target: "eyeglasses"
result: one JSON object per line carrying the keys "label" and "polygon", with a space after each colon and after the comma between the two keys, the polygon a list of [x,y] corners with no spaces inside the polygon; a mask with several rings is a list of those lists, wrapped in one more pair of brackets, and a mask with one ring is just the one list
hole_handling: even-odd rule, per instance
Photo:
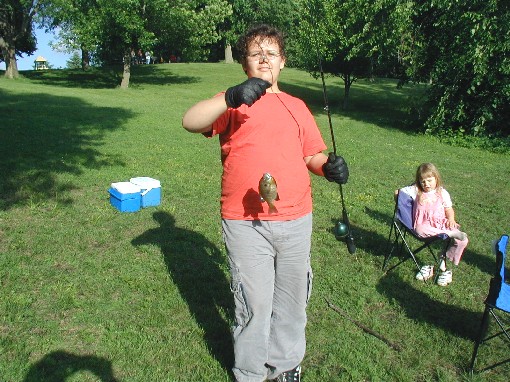
{"label": "eyeglasses", "polygon": [[247,54],[246,58],[250,61],[260,61],[266,59],[270,60],[271,61],[276,59],[276,58],[281,56],[282,55],[278,52],[274,51],[266,51],[265,53],[263,51],[259,51],[255,52],[252,52]]}

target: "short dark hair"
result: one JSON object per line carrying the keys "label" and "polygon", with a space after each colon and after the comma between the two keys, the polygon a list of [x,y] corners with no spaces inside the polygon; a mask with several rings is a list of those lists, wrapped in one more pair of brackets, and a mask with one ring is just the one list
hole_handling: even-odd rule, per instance
{"label": "short dark hair", "polygon": [[240,62],[244,64],[247,56],[248,47],[254,40],[260,43],[263,41],[268,40],[277,44],[279,48],[279,52],[282,57],[285,57],[285,38],[282,32],[275,27],[265,24],[260,24],[251,27],[239,38],[236,44],[236,51]]}

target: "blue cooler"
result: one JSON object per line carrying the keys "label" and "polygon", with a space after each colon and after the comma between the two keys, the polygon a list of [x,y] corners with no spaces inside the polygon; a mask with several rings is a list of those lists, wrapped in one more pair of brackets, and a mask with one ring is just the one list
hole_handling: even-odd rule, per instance
{"label": "blue cooler", "polygon": [[141,188],[138,186],[130,182],[119,182],[111,184],[111,188],[108,190],[110,195],[110,204],[122,212],[135,212],[140,210],[141,204]]}
{"label": "blue cooler", "polygon": [[161,201],[161,185],[159,180],[148,177],[136,177],[129,179],[131,183],[141,188],[141,206],[142,208],[154,206],[159,206]]}

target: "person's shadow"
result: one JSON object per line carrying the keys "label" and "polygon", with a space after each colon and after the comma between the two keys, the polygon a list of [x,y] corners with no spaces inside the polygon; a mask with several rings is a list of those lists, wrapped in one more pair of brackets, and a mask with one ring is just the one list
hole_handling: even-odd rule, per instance
{"label": "person's shadow", "polygon": [[230,284],[226,273],[225,258],[217,247],[201,234],[187,229],[176,227],[174,217],[169,213],[158,211],[153,214],[154,219],[161,227],[148,230],[131,241],[134,246],[152,244],[160,247],[169,273],[172,279],[189,308],[196,322],[204,331],[206,344],[212,356],[229,372],[233,364],[233,351],[229,324],[224,317],[233,317],[233,300],[230,290]]}
{"label": "person's shadow", "polygon": [[40,360],[31,366],[23,382],[64,382],[74,374],[81,371],[89,371],[103,382],[119,382],[114,376],[112,368],[112,363],[108,360],[104,358],[91,355],[78,355],[61,350],[52,352],[46,355]]}

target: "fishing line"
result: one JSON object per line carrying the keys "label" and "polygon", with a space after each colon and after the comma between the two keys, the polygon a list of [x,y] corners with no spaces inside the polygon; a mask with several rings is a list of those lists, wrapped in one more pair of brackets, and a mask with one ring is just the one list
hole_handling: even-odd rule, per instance
{"label": "fishing line", "polygon": [[[279,97],[278,93],[273,91],[273,93],[288,112],[296,124],[299,130],[299,124],[297,120],[291,111],[287,106],[283,100]],[[272,69],[272,67],[269,68],[271,75],[272,78],[271,89],[274,82],[274,77]]]}
{"label": "fishing line", "polygon": [[[261,44],[267,40],[263,40],[261,39],[257,41],[254,41],[258,46],[262,54],[261,59],[262,57],[262,62],[266,61],[269,66],[268,68],[271,74],[271,89],[273,86],[274,80],[273,65],[271,61],[264,52],[264,51]],[[299,129],[299,124],[297,120],[291,111],[284,102],[279,96],[277,92],[275,92],[272,88],[274,94],[283,106],[287,111],[294,121]],[[259,65],[260,63],[260,58],[259,60]]]}

